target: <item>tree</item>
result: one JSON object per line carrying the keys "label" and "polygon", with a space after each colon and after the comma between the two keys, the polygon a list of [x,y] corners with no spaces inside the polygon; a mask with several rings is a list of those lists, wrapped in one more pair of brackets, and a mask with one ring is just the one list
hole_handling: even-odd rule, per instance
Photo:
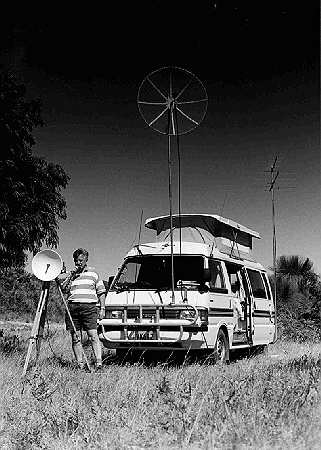
{"label": "tree", "polygon": [[313,269],[313,262],[308,258],[304,258],[297,255],[283,256],[278,257],[276,266],[277,282],[277,291],[282,301],[286,301],[296,292],[308,297],[310,289],[318,282],[318,278]]}
{"label": "tree", "polygon": [[289,338],[302,340],[311,339],[319,339],[321,332],[320,320],[321,316],[321,286],[320,277],[313,271],[313,263],[309,258],[305,258],[294,255],[289,256],[280,256],[277,261],[276,267],[277,303],[278,315],[283,335]]}
{"label": "tree", "polygon": [[[0,277],[0,316],[6,320],[33,320],[39,301],[42,283],[32,274],[30,274],[21,267],[17,268],[8,268],[4,276]],[[65,309],[61,300],[60,294],[55,283],[50,283],[49,301],[47,303],[47,317],[55,321],[62,321],[64,318]]]}
{"label": "tree", "polygon": [[298,255],[291,255],[289,256],[280,256],[277,261],[277,274],[281,276],[298,285],[303,281],[307,280],[313,270],[313,262],[308,258],[299,257]]}
{"label": "tree", "polygon": [[19,267],[24,265],[27,252],[36,253],[43,244],[52,247],[57,247],[59,240],[57,231],[59,220],[66,218],[66,203],[62,195],[62,189],[67,186],[69,178],[61,166],[47,162],[42,158],[33,156],[31,149],[35,142],[32,132],[35,127],[44,125],[41,116],[41,103],[37,100],[29,100],[25,98],[26,90],[24,85],[18,82],[14,75],[4,70],[0,74],[0,139],[1,145],[0,168],[0,270],[13,266]]}

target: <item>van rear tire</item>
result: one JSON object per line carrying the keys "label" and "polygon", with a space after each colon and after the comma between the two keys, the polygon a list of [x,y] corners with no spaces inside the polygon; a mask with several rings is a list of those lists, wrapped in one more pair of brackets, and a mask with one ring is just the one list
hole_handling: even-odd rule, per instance
{"label": "van rear tire", "polygon": [[214,349],[213,355],[214,363],[219,363],[228,364],[230,359],[229,345],[227,336],[226,335],[222,329],[219,329]]}

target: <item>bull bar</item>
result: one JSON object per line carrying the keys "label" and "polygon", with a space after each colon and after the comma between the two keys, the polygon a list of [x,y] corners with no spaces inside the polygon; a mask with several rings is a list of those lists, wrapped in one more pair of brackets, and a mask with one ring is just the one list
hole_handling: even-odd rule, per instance
{"label": "bull bar", "polygon": [[[167,305],[159,304],[132,304],[128,305],[120,304],[106,305],[106,317],[99,321],[99,331],[107,342],[122,344],[123,343],[176,343],[182,340],[184,331],[192,332],[207,331],[207,318],[205,322],[200,320],[200,312],[207,313],[207,308],[197,308],[189,304],[171,304]],[[161,331],[177,331],[177,336],[173,338],[162,338]],[[110,331],[120,331],[120,339],[115,339],[107,336]],[[187,311],[187,317],[180,318],[182,311]],[[117,316],[115,313],[120,312],[121,318],[117,317],[113,317],[113,314]],[[194,314],[189,317],[188,316],[188,311]],[[170,318],[175,315],[180,317]]]}

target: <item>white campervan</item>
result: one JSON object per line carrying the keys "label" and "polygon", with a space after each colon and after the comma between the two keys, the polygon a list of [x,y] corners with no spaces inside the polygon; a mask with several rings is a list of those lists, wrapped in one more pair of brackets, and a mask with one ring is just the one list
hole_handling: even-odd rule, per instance
{"label": "white campervan", "polygon": [[157,232],[158,239],[154,242],[134,246],[127,255],[107,294],[105,318],[100,321],[99,328],[100,339],[106,347],[121,351],[166,349],[174,351],[207,350],[218,360],[227,361],[231,351],[239,349],[262,348],[273,342],[276,335],[275,313],[272,293],[266,270],[262,265],[251,258],[252,242],[253,238],[260,238],[258,233],[231,220],[217,215],[199,214],[183,214],[148,219],[145,223],[146,227]]}

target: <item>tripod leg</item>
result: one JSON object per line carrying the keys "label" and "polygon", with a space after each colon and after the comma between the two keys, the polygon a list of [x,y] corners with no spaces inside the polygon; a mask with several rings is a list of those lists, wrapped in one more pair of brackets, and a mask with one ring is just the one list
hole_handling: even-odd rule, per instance
{"label": "tripod leg", "polygon": [[[75,334],[77,337],[77,332],[69,310],[68,305],[65,299],[58,281],[57,280],[57,285],[59,292],[64,304],[69,318]],[[92,372],[91,368],[89,363],[84,349],[82,345],[81,339],[80,338],[80,342],[83,354],[84,359],[87,367],[90,372]]]}
{"label": "tripod leg", "polygon": [[29,342],[27,353],[23,370],[22,376],[25,376],[27,371],[32,352],[38,336],[40,319],[46,302],[46,298],[48,290],[45,287],[45,285],[43,285],[40,297],[38,304],[36,313]]}
{"label": "tripod leg", "polygon": [[49,289],[49,285],[48,287],[45,291],[44,296],[44,307],[40,317],[38,334],[36,342],[36,360],[38,360],[40,353],[41,346],[43,338],[45,323],[47,312],[47,304]]}

